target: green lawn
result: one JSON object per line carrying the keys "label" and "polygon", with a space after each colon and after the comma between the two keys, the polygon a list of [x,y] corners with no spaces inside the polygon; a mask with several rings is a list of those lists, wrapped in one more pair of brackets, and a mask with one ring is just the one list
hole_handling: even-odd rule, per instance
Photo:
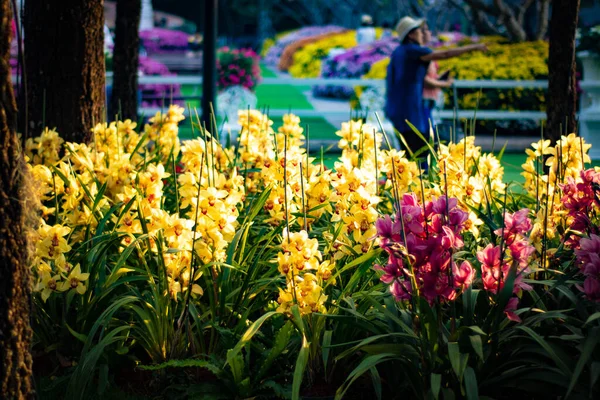
{"label": "green lawn", "polygon": [[[314,108],[302,93],[311,89],[307,86],[277,85],[271,85],[259,84],[256,89],[257,103],[257,108],[261,110],[270,109],[281,109],[293,111],[295,110],[311,110]],[[314,139],[335,139],[335,131],[340,127],[334,127],[323,118],[315,117],[309,118],[302,118],[302,126],[306,129],[310,129],[310,137]],[[201,88],[194,85],[182,85],[181,91],[183,96],[193,96],[197,98],[201,97]],[[189,121],[185,121],[180,127],[180,137],[183,139],[188,139],[192,137],[192,131]],[[261,65],[262,76],[266,78],[276,77],[276,74],[271,70],[263,65]],[[197,99],[186,101],[186,107],[200,109],[200,101]],[[283,123],[280,117],[273,117],[275,130]]]}
{"label": "green lawn", "polygon": [[275,72],[268,67],[261,63],[260,66],[262,78],[270,78],[275,77],[277,76]]}
{"label": "green lawn", "polygon": [[299,86],[283,85],[267,85],[259,84],[256,89],[257,105],[259,109],[266,107],[273,109],[309,110],[314,109],[308,101],[302,92],[307,89]]}
{"label": "green lawn", "polygon": [[[302,118],[302,126],[305,130],[305,136],[309,130],[310,140],[329,139],[336,139],[335,132],[340,128],[335,128],[324,119],[322,118]],[[191,125],[187,119],[179,127],[179,137],[183,140],[190,139],[196,135],[192,133]],[[271,118],[274,123],[273,127],[275,130],[282,125],[282,120],[279,116],[275,118]],[[221,125],[221,121],[217,121],[220,127]]]}

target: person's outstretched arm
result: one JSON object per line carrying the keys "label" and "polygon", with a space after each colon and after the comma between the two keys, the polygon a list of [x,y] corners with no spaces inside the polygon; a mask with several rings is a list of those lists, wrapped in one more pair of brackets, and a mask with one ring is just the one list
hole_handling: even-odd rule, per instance
{"label": "person's outstretched arm", "polygon": [[476,51],[486,51],[488,47],[484,44],[474,44],[472,45],[462,46],[457,48],[435,51],[428,54],[420,57],[421,61],[429,61],[442,60],[457,57],[463,54]]}
{"label": "person's outstretched arm", "polygon": [[451,77],[447,80],[440,80],[426,76],[424,79],[425,86],[429,88],[447,88],[451,87],[453,83],[453,79]]}

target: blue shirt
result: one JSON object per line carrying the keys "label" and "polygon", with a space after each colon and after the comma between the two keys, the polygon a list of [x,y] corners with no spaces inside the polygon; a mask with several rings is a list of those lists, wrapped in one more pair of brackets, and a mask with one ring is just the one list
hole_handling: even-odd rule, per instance
{"label": "blue shirt", "polygon": [[429,61],[421,61],[420,57],[431,53],[432,49],[414,44],[401,44],[393,51],[387,71],[386,82],[386,99],[385,112],[387,117],[398,131],[402,133],[412,131],[405,121],[407,120],[423,133],[427,131],[428,124],[423,103],[422,95],[424,82]]}

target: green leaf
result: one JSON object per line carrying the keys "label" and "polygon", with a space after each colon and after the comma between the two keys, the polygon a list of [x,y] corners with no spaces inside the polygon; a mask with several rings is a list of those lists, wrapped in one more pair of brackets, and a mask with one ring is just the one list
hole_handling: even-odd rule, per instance
{"label": "green leaf", "polygon": [[391,321],[397,324],[405,333],[414,338],[418,338],[414,332],[410,327],[391,312],[389,308],[385,307],[377,301],[368,295],[364,295],[365,299],[369,301],[372,306],[377,309],[381,312]]}
{"label": "green leaf", "polygon": [[242,336],[234,348],[229,350],[227,353],[227,360],[225,365],[230,364],[236,356],[240,353],[242,349],[252,338],[259,330],[263,323],[269,318],[280,313],[276,311],[272,311],[265,314],[253,323],[250,326]]}
{"label": "green leaf", "polygon": [[565,376],[571,376],[572,373],[561,357],[558,356],[555,351],[546,340],[543,339],[540,335],[535,332],[530,328],[525,326],[517,326],[516,328],[521,330],[525,332],[546,351],[547,356],[552,359],[561,370]]}
{"label": "green leaf", "polygon": [[170,360],[166,362],[160,364],[154,365],[139,365],[136,367],[145,370],[153,371],[162,370],[168,368],[204,368],[217,375],[221,374],[222,370],[214,364],[210,362],[205,360],[193,359],[181,359],[179,360]]}
{"label": "green leaf", "polygon": [[309,356],[309,343],[305,335],[304,337],[303,335],[302,346],[299,352],[294,371],[292,387],[292,400],[300,400],[300,391],[305,369],[308,362]]}
{"label": "green leaf", "polygon": [[474,350],[477,355],[481,360],[482,361],[484,361],[483,347],[482,342],[481,336],[480,336],[472,335],[474,336],[469,336],[469,339]]}
{"label": "green leaf", "polygon": [[600,362],[596,361],[592,363],[590,370],[590,387],[594,387],[600,376]]}
{"label": "green leaf", "polygon": [[577,363],[570,382],[566,397],[569,397],[577,382],[586,364],[592,355],[595,348],[597,344],[600,339],[600,328],[593,328],[585,340]]}
{"label": "green leaf", "polygon": [[288,320],[279,330],[276,336],[271,349],[262,364],[257,375],[257,380],[260,380],[267,373],[269,368],[277,357],[283,352],[288,345],[292,334],[294,330],[293,324]]}
{"label": "green leaf", "polygon": [[231,356],[230,354],[234,349],[230,349],[227,353],[227,360],[233,376],[235,384],[239,388],[242,381],[242,378],[244,374],[244,361],[243,356],[240,351]]}
{"label": "green leaf", "polygon": [[376,368],[372,366],[369,370],[374,389],[374,391],[378,400],[381,400],[382,396],[382,393],[381,378]]}
{"label": "green leaf", "polygon": [[463,304],[465,322],[468,324],[472,323],[474,312],[480,290],[478,289],[474,289],[470,285],[465,292],[463,296],[464,301]]}
{"label": "green leaf", "polygon": [[435,400],[438,400],[441,387],[441,382],[442,378],[440,374],[432,373],[430,378],[431,384],[431,389],[433,396]]}
{"label": "green leaf", "polygon": [[463,380],[463,375],[467,364],[468,358],[468,354],[464,354],[460,353],[459,344],[456,342],[448,342],[448,352],[450,361],[453,369],[461,385]]}
{"label": "green leaf", "polygon": [[293,320],[296,326],[303,336],[304,334],[305,336],[305,327],[303,319],[302,319],[298,305],[294,304],[291,308],[291,312],[293,317]]}
{"label": "green leaf", "polygon": [[108,385],[108,380],[109,368],[107,364],[103,364],[99,367],[99,371],[97,387],[97,394],[102,395],[105,391]]}
{"label": "green leaf", "polygon": [[95,375],[96,366],[98,361],[105,353],[106,347],[118,341],[126,340],[126,336],[116,336],[120,333],[131,328],[127,325],[115,328],[111,331],[95,346],[87,352],[82,352],[79,362],[74,372],[67,388],[66,398],[73,399],[81,399],[89,397],[87,391],[90,384]]}
{"label": "green leaf", "polygon": [[336,393],[335,400],[341,400],[344,396],[346,392],[355,380],[357,379],[372,368],[383,362],[398,358],[396,354],[384,353],[371,356],[365,357],[361,362],[348,376],[346,380],[342,386],[338,389]]}
{"label": "green leaf", "polygon": [[336,274],[330,279],[327,281],[329,282],[327,286],[330,284],[343,273],[378,256],[382,252],[382,248],[373,249],[348,263],[342,268],[338,270]]}
{"label": "green leaf", "polygon": [[474,371],[471,367],[467,367],[464,374],[465,384],[466,396],[468,400],[477,400],[479,399],[477,379]]}
{"label": "green leaf", "polygon": [[79,333],[74,330],[66,323],[65,324],[66,326],[69,331],[75,338],[79,340],[83,343],[85,343],[87,339],[87,336]]}
{"label": "green leaf", "polygon": [[448,388],[443,388],[442,391],[444,400],[453,400],[455,399],[455,395],[452,389]]}
{"label": "green leaf", "polygon": [[600,319],[600,312],[596,312],[587,319],[584,325],[585,326],[596,320]]}
{"label": "green leaf", "polygon": [[480,335],[486,336],[485,335],[487,334],[478,326],[477,326],[473,325],[475,326],[470,326],[467,328],[474,332]]}
{"label": "green leaf", "polygon": [[326,330],[323,335],[322,344],[322,356],[323,364],[325,369],[325,373],[327,376],[328,364],[329,357],[330,351],[330,346],[331,344],[333,331],[331,330]]}
{"label": "green leaf", "polygon": [[418,298],[422,319],[422,325],[427,336],[427,341],[429,342],[431,351],[435,352],[438,341],[438,337],[439,333],[438,328],[438,322],[436,317],[431,307],[427,301],[424,298],[420,297]]}
{"label": "green leaf", "polygon": [[[375,335],[362,340],[356,345],[350,348],[339,354],[336,358],[338,361],[343,358],[359,351],[368,351],[369,346],[371,349],[390,348],[383,353],[394,353],[389,350],[397,343],[383,343],[378,347],[373,346],[372,343],[378,341],[382,339],[391,339],[399,337],[414,338],[408,334],[400,333],[386,333],[388,334]],[[408,347],[410,345],[402,345]],[[406,351],[403,346],[403,351]]]}

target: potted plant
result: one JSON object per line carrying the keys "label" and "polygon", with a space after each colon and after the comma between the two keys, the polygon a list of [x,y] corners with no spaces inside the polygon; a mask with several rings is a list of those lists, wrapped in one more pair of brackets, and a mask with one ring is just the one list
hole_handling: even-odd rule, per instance
{"label": "potted plant", "polygon": [[258,55],[252,49],[234,49],[227,47],[223,47],[218,50],[217,57],[217,87],[219,91],[217,98],[217,109],[220,114],[227,122],[226,130],[231,130],[233,135],[231,139],[235,140],[233,132],[239,130],[237,123],[238,118],[237,114],[239,109],[254,108],[256,105],[256,97],[254,94],[254,90],[261,78]]}

